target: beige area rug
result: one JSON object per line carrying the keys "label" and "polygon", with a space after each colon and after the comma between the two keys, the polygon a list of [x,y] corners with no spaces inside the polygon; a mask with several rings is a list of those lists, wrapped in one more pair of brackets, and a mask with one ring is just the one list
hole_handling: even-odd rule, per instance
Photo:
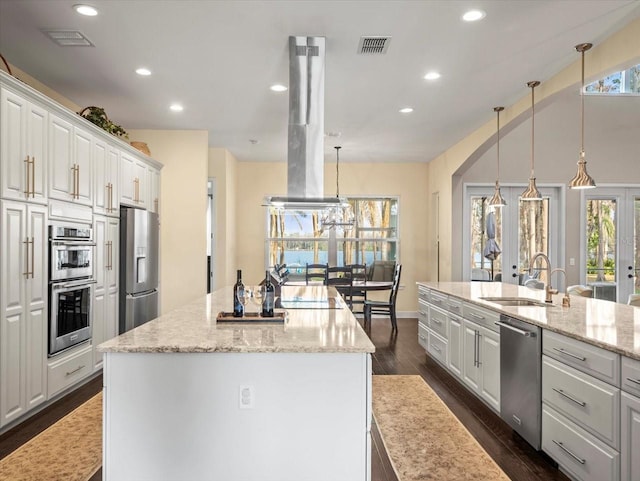
{"label": "beige area rug", "polygon": [[509,478],[419,375],[374,375],[373,380],[373,411],[375,420],[394,469],[400,481],[436,480],[440,481],[455,480],[476,480],[480,481],[509,480]]}
{"label": "beige area rug", "polygon": [[99,393],[0,461],[0,480],[23,481],[86,481],[102,466],[102,393]]}

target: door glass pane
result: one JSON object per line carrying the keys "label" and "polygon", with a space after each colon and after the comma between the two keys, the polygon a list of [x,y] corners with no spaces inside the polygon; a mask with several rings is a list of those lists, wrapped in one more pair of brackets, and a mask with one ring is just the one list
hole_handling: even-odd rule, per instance
{"label": "door glass pane", "polygon": [[633,246],[633,254],[635,275],[633,292],[640,295],[640,197],[636,197],[634,200],[634,227],[633,231],[634,235]]}
{"label": "door glass pane", "polygon": [[[536,253],[541,252],[548,255],[549,229],[549,199],[545,198],[541,201],[519,201],[518,240],[519,250],[520,284],[524,283],[528,277],[529,266],[532,256]],[[546,284],[548,281],[545,270],[538,269],[534,269],[533,276],[541,280]],[[537,260],[536,267],[546,267],[543,261]]]}
{"label": "door glass pane", "polygon": [[[494,278],[496,274],[502,272],[502,257],[498,254],[493,256],[489,253],[490,249],[488,246],[490,239],[490,234],[494,234],[495,243],[502,249],[502,209],[496,209],[488,206],[488,197],[475,196],[471,198],[470,218],[471,237],[469,261],[472,280],[489,280]],[[494,212],[495,225],[489,226],[487,223],[491,221],[489,213]],[[494,257],[493,261],[490,257]]]}
{"label": "door glass pane", "polygon": [[615,199],[588,199],[586,213],[587,237],[586,268],[587,276],[587,284],[594,286],[594,297],[614,301],[616,300],[616,233],[616,216],[617,204]]}

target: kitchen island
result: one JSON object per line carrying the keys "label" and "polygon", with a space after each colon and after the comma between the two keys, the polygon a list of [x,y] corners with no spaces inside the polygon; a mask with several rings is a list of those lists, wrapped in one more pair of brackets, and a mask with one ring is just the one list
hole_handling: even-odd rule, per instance
{"label": "kitchen island", "polygon": [[[289,302],[301,301],[300,308],[288,308],[285,323],[222,323],[216,321],[217,313],[232,311],[232,288],[224,288],[158,318],[99,346],[104,355],[104,446],[103,475],[106,480],[153,480],[200,479],[281,481],[290,480],[366,480],[370,478],[371,357],[374,347],[346,305],[338,301],[327,309],[325,301],[313,305],[313,300],[337,299],[335,289],[301,287],[289,295]],[[259,311],[258,305],[249,301],[246,311]]]}
{"label": "kitchen island", "polygon": [[573,479],[584,481],[630,481],[640,479],[640,374],[640,309],[634,306],[570,295],[570,307],[563,306],[563,294],[552,295],[551,303],[545,302],[545,291],[495,282],[418,282],[418,341],[432,357],[466,388],[484,402],[527,441],[550,456]]}

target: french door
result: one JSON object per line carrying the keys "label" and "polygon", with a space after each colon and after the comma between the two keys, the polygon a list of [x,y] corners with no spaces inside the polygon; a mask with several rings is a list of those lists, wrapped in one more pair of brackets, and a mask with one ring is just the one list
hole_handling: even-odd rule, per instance
{"label": "french door", "polygon": [[630,294],[640,293],[640,187],[599,187],[592,191],[583,191],[581,201],[582,218],[581,223],[581,252],[583,253],[580,266],[582,282],[593,287],[594,297],[623,303],[627,302]]}
{"label": "french door", "polygon": [[[521,201],[520,196],[526,186],[510,186],[501,188],[501,192],[507,203],[504,207],[497,208],[489,207],[488,202],[493,194],[493,186],[465,186],[463,230],[466,234],[463,240],[463,280],[478,280],[482,277],[514,284],[523,284],[528,278],[530,258],[537,252],[547,253],[553,268],[564,264],[564,244],[560,242],[564,228],[564,221],[561,217],[561,187],[539,188],[543,197],[543,201]],[[492,261],[485,256],[491,231],[487,221],[491,224],[490,213],[495,221],[495,240],[502,252]],[[536,270],[535,276],[546,283],[546,272]],[[563,287],[566,279],[553,279],[554,287]],[[537,268],[544,264],[538,263]]]}

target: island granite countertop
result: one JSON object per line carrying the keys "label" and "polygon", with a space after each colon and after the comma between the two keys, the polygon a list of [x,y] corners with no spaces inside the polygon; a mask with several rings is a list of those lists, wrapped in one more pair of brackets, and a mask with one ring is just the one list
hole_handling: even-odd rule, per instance
{"label": "island granite countertop", "polygon": [[[284,323],[244,322],[216,322],[218,313],[232,311],[232,287],[225,287],[174,310],[110,340],[98,346],[98,351],[105,352],[170,353],[213,353],[217,352],[260,353],[282,352],[291,353],[372,353],[376,349],[360,325],[346,305],[336,308],[315,308],[285,309],[287,317]],[[298,287],[293,291],[288,291],[288,299],[293,302],[334,298],[338,295],[334,287]],[[246,307],[247,312],[260,310],[259,303],[249,300]]]}
{"label": "island granite countertop", "polygon": [[547,307],[527,306],[503,306],[480,298],[483,297],[525,297],[544,302],[545,292],[511,284],[496,282],[418,282],[417,284],[524,321],[629,357],[640,360],[640,308],[614,302],[575,296],[570,296],[571,308],[562,307],[563,292],[553,296],[553,304]]}

